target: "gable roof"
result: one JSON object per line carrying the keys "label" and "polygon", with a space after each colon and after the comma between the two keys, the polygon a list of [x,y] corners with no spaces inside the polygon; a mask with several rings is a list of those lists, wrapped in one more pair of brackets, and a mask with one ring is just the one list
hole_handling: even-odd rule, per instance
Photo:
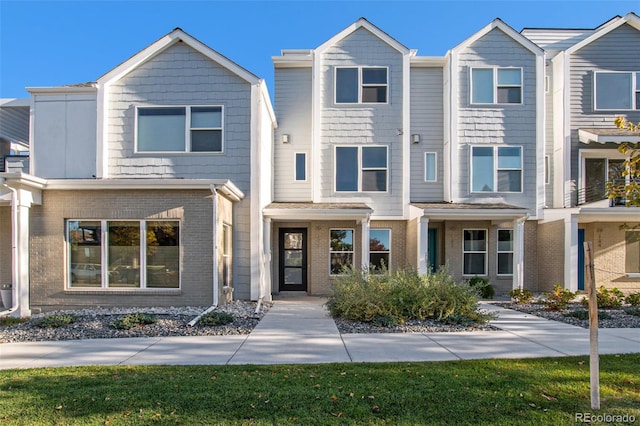
{"label": "gable roof", "polygon": [[364,28],[380,39],[394,49],[403,54],[410,54],[415,53],[373,24],[366,19],[362,17],[361,18],[325,42],[316,49],[317,52],[322,52],[361,28]]}
{"label": "gable roof", "polygon": [[99,78],[98,85],[106,84],[117,80],[126,75],[134,69],[157,55],[177,43],[182,42],[200,53],[209,59],[227,69],[246,81],[251,84],[257,84],[260,80],[257,76],[247,70],[188,34],[179,28],[175,28],[174,30],[134,55]]}
{"label": "gable roof", "polygon": [[493,30],[497,28],[515,41],[534,54],[538,55],[543,53],[543,49],[505,23],[501,19],[497,18],[492,21],[492,22],[452,49],[451,51],[455,53],[468,47]]}
{"label": "gable roof", "polygon": [[575,52],[623,25],[628,24],[640,31],[640,17],[631,11],[623,17],[618,19],[613,19],[602,25],[591,35],[566,50],[567,55]]}

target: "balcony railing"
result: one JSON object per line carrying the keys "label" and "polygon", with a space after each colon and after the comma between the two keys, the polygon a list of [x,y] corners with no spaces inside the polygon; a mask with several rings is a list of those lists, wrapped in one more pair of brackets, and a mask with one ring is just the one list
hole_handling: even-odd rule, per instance
{"label": "balcony railing", "polygon": [[[608,181],[598,181],[586,187],[575,190],[569,193],[566,205],[572,207],[608,199],[607,190],[606,191]],[[609,201],[609,206],[624,206],[626,202],[625,198],[621,197],[617,197]],[[624,181],[612,181],[612,185],[619,185],[624,184]]]}

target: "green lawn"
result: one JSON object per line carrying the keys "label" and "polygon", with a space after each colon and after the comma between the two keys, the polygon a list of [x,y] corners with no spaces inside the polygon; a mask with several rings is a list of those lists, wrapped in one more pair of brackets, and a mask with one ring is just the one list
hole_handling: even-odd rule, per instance
{"label": "green lawn", "polygon": [[[200,366],[88,367],[0,371],[0,425],[75,424],[107,425],[146,424],[212,425],[313,424],[377,424],[570,425],[574,424],[575,413],[590,412],[589,372],[588,357],[569,357],[517,360],[491,360],[409,363],[294,365],[262,366]],[[601,414],[634,416],[640,423],[640,354],[601,356]]]}

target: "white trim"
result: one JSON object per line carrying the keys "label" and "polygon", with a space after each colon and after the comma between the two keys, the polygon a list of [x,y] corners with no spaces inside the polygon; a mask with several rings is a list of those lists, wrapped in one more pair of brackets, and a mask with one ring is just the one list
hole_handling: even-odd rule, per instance
{"label": "white trim", "polygon": [[[482,66],[480,67],[469,67],[469,104],[472,106],[476,105],[480,106],[485,105],[524,105],[524,92],[523,69],[522,67],[509,67],[487,66]],[[474,102],[473,97],[473,70],[492,70],[492,76],[493,80],[492,84],[493,94],[493,102]],[[498,82],[498,74],[500,70],[520,70],[520,85],[500,85]],[[501,88],[520,88],[520,102],[504,102],[502,103],[498,101],[498,89]]]}
{"label": "white trim", "polygon": [[585,144],[589,144],[593,142],[601,144],[610,143],[615,143],[619,144],[625,142],[636,143],[640,142],[640,135],[633,133],[624,136],[618,135],[599,135],[593,132],[588,129],[578,129],[579,141]]}
{"label": "white trim", "polygon": [[[524,170],[523,147],[520,145],[493,144],[489,145],[470,144],[469,155],[469,194],[494,194],[498,193],[513,194],[519,194],[523,193],[524,181]],[[473,191],[473,148],[493,148],[493,191]],[[520,191],[498,191],[498,185],[499,181],[498,176],[498,171],[517,171],[520,171]],[[500,148],[518,148],[520,152],[520,168],[499,168],[498,164],[499,156],[498,152]]]}
{"label": "white trim", "polygon": [[638,30],[640,30],[640,17],[631,12],[611,23],[608,23],[598,28],[593,34],[567,49],[565,54],[570,55],[581,49],[587,45],[598,39],[621,26],[627,23]]}
{"label": "white trim", "polygon": [[332,46],[360,28],[366,29],[391,47],[403,54],[410,54],[412,50],[410,50],[368,21],[364,18],[361,18],[325,42],[316,49],[316,53],[322,53]]}
{"label": "white trim", "polygon": [[[437,175],[438,175],[437,170],[438,172],[437,163],[437,152],[433,151],[425,151],[424,154],[424,182],[431,183],[438,182]],[[428,179],[427,174],[428,167],[427,164],[427,156],[431,155],[431,153],[434,157],[434,179],[432,180]]]}
{"label": "white trim", "polygon": [[314,52],[313,57],[312,82],[312,94],[311,105],[312,109],[311,138],[311,158],[316,159],[311,164],[312,180],[311,178],[312,194],[312,202],[320,202],[322,199],[321,172],[319,164],[322,157],[321,145],[322,123],[322,107],[320,103],[323,98],[321,89],[323,80],[322,65],[321,55]]}
{"label": "white trim", "polygon": [[[375,105],[388,105],[390,96],[389,70],[389,66],[365,66],[360,65],[356,66],[333,66],[333,105],[336,106]],[[357,69],[357,85],[358,93],[356,102],[337,102],[337,71],[340,69]],[[363,80],[363,69],[386,69],[386,83],[382,84],[365,84]],[[385,87],[386,91],[385,102],[365,102],[363,99],[363,91],[365,87]]]}
{"label": "white trim", "polygon": [[496,28],[500,30],[515,41],[531,52],[537,55],[541,55],[545,52],[541,48],[524,36],[516,31],[501,20],[495,18],[492,22],[452,49],[452,51],[456,53],[470,46],[492,30]]}
{"label": "white trim", "polygon": [[[463,228],[462,237],[462,276],[488,276],[488,262],[489,240],[489,234],[487,228]],[[484,274],[465,273],[464,268],[465,268],[464,259],[464,255],[467,253],[484,253]],[[469,251],[465,250],[464,244],[465,240],[465,231],[485,231],[485,247],[484,251],[471,250]]]}
{"label": "white trim", "polygon": [[[402,194],[403,218],[408,219],[410,215],[409,205],[411,200],[411,131],[411,75],[410,64],[411,54],[405,54],[403,57],[402,80],[403,78],[402,89],[403,98],[402,107],[402,126],[403,132],[401,136],[402,144]],[[388,153],[387,174],[387,185],[391,185],[391,172],[389,162],[389,155]],[[391,191],[388,186],[388,191]],[[389,97],[391,93],[389,90]]]}
{"label": "white trim", "polygon": [[[638,83],[637,80],[640,79],[640,71],[615,71],[593,71],[592,81],[593,83],[593,111],[599,111],[606,112],[619,111],[632,112],[640,110],[640,105],[636,105],[636,93],[640,92],[640,90],[636,89]],[[630,86],[631,92],[629,93],[631,102],[630,104],[630,108],[613,108],[609,109],[597,107],[597,76],[600,74],[609,74],[607,75],[616,74],[620,75],[623,74],[631,74]]]}
{"label": "white trim", "polygon": [[[543,210],[546,205],[546,197],[545,176],[544,159],[546,151],[546,116],[545,112],[546,104],[546,97],[544,84],[545,80],[545,58],[543,53],[536,56],[536,135],[535,137],[536,143],[536,207],[535,218],[541,218],[544,214]],[[524,158],[522,166],[524,168]],[[523,171],[523,180],[524,178],[524,170]],[[523,184],[522,182],[524,192],[524,181]]]}
{"label": "white trim", "polygon": [[[375,145],[363,145],[333,145],[333,155],[334,159],[333,164],[333,189],[335,195],[342,194],[368,193],[377,194],[389,193],[389,182],[390,178],[389,161],[389,146],[377,144]],[[337,148],[357,148],[357,174],[357,190],[353,191],[339,191],[337,188],[337,169],[336,165],[337,155]],[[362,154],[363,148],[381,148],[384,147],[386,151],[386,168],[364,168],[362,164]],[[364,171],[382,171],[382,170],[386,171],[385,191],[364,191],[362,188],[362,175]]]}
{"label": "white trim", "polygon": [[369,220],[371,217],[372,209],[324,209],[320,208],[316,209],[299,209],[277,208],[264,208],[263,213],[264,217],[272,219],[294,221],[298,221],[302,220],[307,222],[314,220]]}
{"label": "white trim", "polygon": [[[294,177],[293,182],[296,183],[301,183],[308,182],[308,171],[307,152],[294,152]],[[298,179],[297,172],[297,161],[298,155],[303,155],[304,157],[304,179]]]}
{"label": "white trim", "polygon": [[[511,277],[514,275],[515,261],[515,228],[506,228],[500,227],[496,229],[496,275],[499,277]],[[499,260],[499,255],[506,253],[512,255],[512,269],[511,273],[504,274],[499,272],[500,261]],[[500,250],[499,243],[500,245],[500,239],[499,237],[500,231],[511,231],[511,250],[509,251]]]}

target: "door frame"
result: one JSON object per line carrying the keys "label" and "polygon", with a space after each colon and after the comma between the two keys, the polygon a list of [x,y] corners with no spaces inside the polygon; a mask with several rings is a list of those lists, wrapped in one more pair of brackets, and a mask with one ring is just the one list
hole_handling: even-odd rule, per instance
{"label": "door frame", "polygon": [[[307,228],[295,227],[286,227],[284,228],[279,228],[278,239],[278,291],[302,291],[306,292],[308,287],[308,274],[307,259],[308,253],[307,234]],[[289,285],[284,283],[285,261],[284,250],[284,237],[285,233],[302,233],[302,264],[300,268],[302,271],[302,284],[298,285]]]}

